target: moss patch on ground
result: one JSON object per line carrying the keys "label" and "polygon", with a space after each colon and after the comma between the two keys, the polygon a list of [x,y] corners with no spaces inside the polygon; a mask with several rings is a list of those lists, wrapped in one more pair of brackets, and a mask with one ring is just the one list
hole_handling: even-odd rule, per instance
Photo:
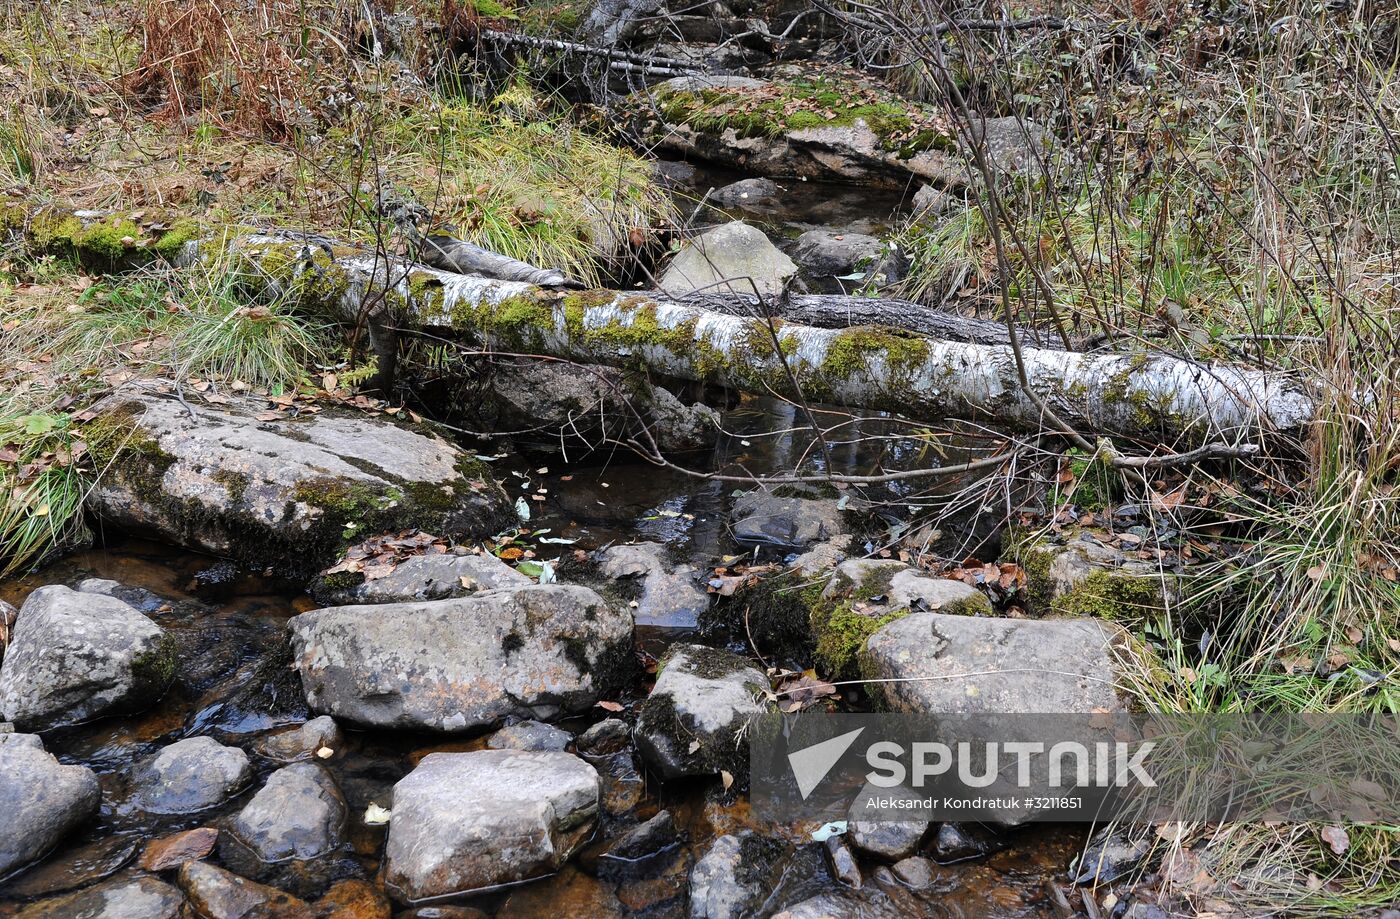
{"label": "moss patch on ground", "polygon": [[943,115],[931,106],[897,97],[861,79],[835,72],[786,83],[774,83],[758,87],[708,88],[662,92],[655,103],[668,123],[685,125],[708,135],[730,130],[742,138],[779,137],[790,132],[827,127],[849,127],[863,121],[876,135],[882,149],[906,159],[928,150],[952,148],[956,144]]}

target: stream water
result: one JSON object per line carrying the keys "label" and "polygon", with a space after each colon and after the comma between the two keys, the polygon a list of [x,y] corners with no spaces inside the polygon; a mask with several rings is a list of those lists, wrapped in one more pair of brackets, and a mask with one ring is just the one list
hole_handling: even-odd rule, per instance
{"label": "stream water", "polygon": [[[131,807],[126,781],[134,764],[174,740],[202,734],[252,750],[259,737],[309,718],[293,675],[277,652],[286,619],[316,604],[296,586],[246,574],[229,575],[216,559],[135,539],[120,539],[69,557],[37,573],[0,584],[0,597],[18,605],[37,586],[101,577],[144,592],[124,596],[180,639],[182,676],[158,706],[139,715],[110,719],[46,735],[46,744],[63,762],[87,764],[99,774],[104,789],[101,815],[86,831],[0,889],[0,916],[14,915],[29,900],[77,888],[109,875],[140,874],[134,863],[145,841],[179,830],[213,825],[240,808],[278,763],[256,755],[257,782],[220,809],[190,817],[160,818]],[[717,835],[745,828],[807,844],[814,826],[760,826],[743,800],[701,783],[660,785],[648,779],[628,750],[593,761],[604,776],[608,816],[593,846],[554,877],[465,901],[492,916],[685,916],[688,869]],[[559,550],[593,549],[614,541],[655,540],[705,568],[721,556],[752,550],[732,541],[726,519],[734,486],[640,465],[619,455],[569,467],[558,454],[489,454],[509,490],[543,495],[529,526],[575,542]],[[878,870],[866,882],[880,885],[908,916],[1013,917],[1052,915],[1043,882],[1062,873],[1083,838],[1072,828],[1041,826],[1008,835],[1000,852],[938,868],[933,886],[915,893]],[[313,897],[337,878],[357,877],[376,882],[386,831],[360,819],[371,804],[390,805],[389,789],[430,751],[480,749],[485,740],[349,730],[343,747],[326,763],[350,804],[349,852],[314,878],[273,878],[294,892]],[[767,470],[820,467],[825,461],[802,430],[792,405],[749,399],[724,414],[725,436],[713,456],[691,459],[700,469]],[[853,421],[851,436],[830,452],[837,471],[849,473],[904,466],[919,459],[921,443],[883,418]],[[684,843],[657,861],[620,870],[597,857],[610,828],[644,819],[665,806],[684,830]],[[774,880],[765,913],[839,886],[829,877],[816,846],[807,845]],[[639,629],[639,644],[656,652],[686,631]],[[890,486],[884,495],[898,502],[902,489]],[[563,725],[581,731],[586,720]]]}

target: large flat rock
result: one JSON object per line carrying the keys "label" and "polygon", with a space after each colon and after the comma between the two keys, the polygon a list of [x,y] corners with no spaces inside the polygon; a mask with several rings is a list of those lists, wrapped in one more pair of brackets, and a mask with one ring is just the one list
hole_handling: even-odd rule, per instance
{"label": "large flat rock", "polygon": [[556,871],[591,835],[599,812],[600,780],[594,767],[568,753],[492,750],[473,753],[432,753],[395,786],[391,824],[385,854],[385,880],[394,897],[408,903],[531,879]]}
{"label": "large flat rock", "polygon": [[313,414],[269,416],[265,401],[235,397],[220,405],[185,403],[151,385],[129,386],[98,404],[88,432],[94,453],[104,471],[87,504],[110,527],[147,532],[179,545],[247,561],[303,571],[323,566],[341,545],[372,533],[414,527],[445,537],[463,539],[493,534],[515,519],[507,499],[481,463],[443,439],[378,417],[332,409]]}
{"label": "large flat rock", "polygon": [[543,720],[586,709],[617,692],[631,663],[633,617],[629,610],[612,608],[588,587],[552,584],[486,591],[469,597],[435,601],[322,609],[300,615],[290,621],[295,658],[309,705],[319,713],[373,727],[462,731],[495,726],[511,715]]}
{"label": "large flat rock", "polygon": [[874,684],[892,711],[937,714],[1104,713],[1124,710],[1115,688],[1115,669],[1112,645],[1119,631],[1114,626],[1088,619],[1035,620],[915,613],[885,625],[869,638],[861,657],[865,678],[893,681]]}

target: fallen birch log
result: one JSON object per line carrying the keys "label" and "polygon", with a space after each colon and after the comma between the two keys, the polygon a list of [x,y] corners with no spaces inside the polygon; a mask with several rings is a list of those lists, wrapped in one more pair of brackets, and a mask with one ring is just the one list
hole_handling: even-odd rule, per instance
{"label": "fallen birch log", "polygon": [[[1011,347],[934,339],[876,325],[829,330],[798,323],[722,313],[660,294],[604,290],[562,291],[524,283],[461,275],[359,255],[329,257],[320,249],[305,248],[289,259],[286,239],[252,236],[236,241],[237,249],[254,264],[277,267],[265,272],[270,282],[313,291],[347,316],[358,315],[369,298],[380,298],[401,328],[473,338],[492,350],[544,355],[732,387],[741,390],[889,412],[920,420],[960,419],[1030,432],[1044,428],[1040,410],[1020,384]],[[1118,437],[1183,450],[1213,443],[1239,444],[1270,434],[1298,435],[1314,414],[1314,400],[1304,387],[1287,375],[1148,355],[1090,354],[1026,347],[1021,350],[1030,384],[1048,406],[1087,435]]]}
{"label": "fallen birch log", "polygon": [[[728,314],[660,294],[602,290],[564,291],[522,282],[473,277],[370,255],[349,247],[250,230],[226,230],[217,246],[192,241],[187,227],[171,227],[156,236],[138,227],[140,249],[210,257],[210,249],[222,248],[268,289],[357,322],[367,317],[399,328],[471,338],[494,350],[544,355],[732,387],[741,390],[891,412],[916,420],[960,419],[1030,432],[1044,428],[1040,410],[1020,384],[1012,347],[926,337],[879,325],[829,329],[777,319]],[[1303,384],[1288,375],[1219,365],[1204,365],[1164,356],[1081,353],[1022,347],[1028,382],[1047,406],[1085,435],[1119,437],[1183,451],[1215,443],[1239,444],[1270,434],[1298,435],[1314,415],[1314,399]],[[42,239],[15,222],[9,211],[3,226],[37,241],[79,247],[81,236],[108,240],[128,225],[104,216],[103,232],[71,213],[44,218]]]}

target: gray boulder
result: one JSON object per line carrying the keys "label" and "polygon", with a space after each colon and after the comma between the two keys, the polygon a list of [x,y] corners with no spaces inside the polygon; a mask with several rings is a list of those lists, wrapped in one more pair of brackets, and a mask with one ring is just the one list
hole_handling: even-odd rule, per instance
{"label": "gray boulder", "polygon": [[466,753],[435,753],[428,756],[394,788],[394,803],[385,855],[385,879],[390,892],[401,901],[410,902],[517,882],[553,873],[591,836],[599,811],[599,777],[593,766],[567,753],[497,750]]}
{"label": "gray boulder", "polygon": [[915,613],[883,626],[869,638],[861,657],[867,678],[888,680],[875,686],[891,711],[944,714],[991,714],[1115,712],[1125,710],[1114,687],[1116,675],[1112,646],[1119,632],[1113,626],[1093,620],[1036,620]]}
{"label": "gray boulder", "polygon": [[294,617],[290,623],[295,660],[310,708],[366,726],[461,731],[495,726],[511,716],[544,719],[588,709],[620,688],[631,664],[633,623],[630,611],[610,608],[596,593],[584,587],[552,584],[489,591],[466,598],[375,606],[354,606],[317,610]]}
{"label": "gray boulder", "polygon": [[[255,742],[254,750],[260,755],[277,762],[288,763],[326,758],[340,751],[344,741],[343,735],[334,719],[328,716],[319,716],[290,729],[261,737]],[[331,754],[323,754],[328,749]]]}
{"label": "gray boulder", "polygon": [[192,737],[173,743],[143,762],[136,771],[134,803],[143,811],[159,814],[184,814],[198,812],[220,804],[248,785],[254,776],[247,754],[239,748],[222,745],[211,737]]}
{"label": "gray boulder", "polygon": [[796,272],[796,265],[772,244],[763,232],[740,221],[735,221],[711,230],[686,244],[676,256],[660,279],[660,288],[676,296],[699,291],[704,293],[773,296],[781,292]]}
{"label": "gray boulder", "polygon": [[[793,257],[811,287],[822,292],[844,292],[870,280],[880,286],[892,284],[902,276],[898,252],[890,249],[878,238],[860,233],[813,230],[802,234],[797,240]],[[852,279],[851,275],[860,275],[860,279]]]}
{"label": "gray boulder", "polygon": [[564,751],[574,737],[568,732],[540,722],[531,720],[508,726],[494,733],[487,738],[487,748],[492,749],[506,749],[528,751]]}
{"label": "gray boulder", "polygon": [[99,465],[108,470],[89,495],[87,505],[110,526],[152,532],[177,545],[295,572],[323,568],[346,537],[416,527],[443,537],[464,540],[494,533],[515,520],[509,501],[483,465],[445,440],[369,415],[329,410],[320,413],[269,417],[264,400],[237,397],[217,406],[200,405],[192,411],[150,385],[129,386],[97,405],[90,442]]}
{"label": "gray boulder", "polygon": [[151,876],[132,879],[119,879],[105,882],[78,892],[32,904],[19,912],[16,919],[179,919],[186,899],[176,888]]}
{"label": "gray boulder", "polygon": [[867,820],[851,820],[847,837],[855,848],[870,855],[890,861],[897,861],[914,854],[928,831],[930,824],[925,821]]}
{"label": "gray boulder", "polygon": [[637,624],[681,628],[694,628],[701,614],[709,609],[710,599],[700,580],[704,573],[694,565],[673,561],[667,557],[666,548],[658,543],[614,545],[600,551],[595,558],[602,574],[613,579],[641,579],[642,590],[634,612]]}
{"label": "gray boulder", "polygon": [[796,497],[781,497],[771,492],[753,491],[739,496],[733,504],[734,537],[741,541],[766,543],[784,547],[805,548],[846,533],[846,529],[837,500]]}
{"label": "gray boulder", "polygon": [[86,767],[62,765],[45,750],[38,735],[0,733],[0,813],[5,817],[0,823],[0,878],[44,856],[69,832],[96,815],[101,795],[96,773]]}
{"label": "gray boulder", "polygon": [[721,207],[735,207],[747,209],[755,209],[774,202],[781,193],[780,187],[769,178],[749,178],[732,183],[714,190],[709,196],[709,201]]}
{"label": "gray boulder", "polygon": [[0,668],[0,714],[23,728],[41,730],[82,723],[108,714],[138,712],[162,696],[172,681],[176,665],[175,642],[151,620],[122,601],[98,594],[77,592],[55,584],[34,590],[22,607],[7,654]]}
{"label": "gray boulder", "polygon": [[654,689],[640,708],[636,731],[636,746],[643,759],[664,778],[713,775],[725,770],[736,776],[747,773],[747,754],[737,740],[749,717],[768,710],[762,694],[770,688],[767,677],[745,659],[729,652],[698,645],[681,644],[672,646],[661,663]]}
{"label": "gray boulder", "polygon": [[824,597],[837,596],[850,589],[855,589],[865,602],[873,607],[878,615],[900,609],[913,609],[919,611],[935,611],[963,615],[990,615],[994,610],[984,593],[960,581],[934,576],[895,560],[871,559],[850,559],[837,566],[835,575],[824,590]]}
{"label": "gray boulder", "polygon": [[363,580],[363,575],[351,575],[348,580],[361,579],[352,585],[345,585],[347,572],[321,576],[313,583],[312,592],[316,599],[327,606],[340,605],[390,603],[418,600],[433,600],[471,595],[481,591],[531,584],[531,579],[494,556],[486,555],[445,553],[410,557],[398,563],[393,572],[382,578]]}
{"label": "gray boulder", "polygon": [[320,764],[298,763],[281,768],[270,776],[264,786],[231,821],[228,834],[221,835],[220,851],[228,861],[229,842],[235,842],[262,863],[271,863],[292,860],[306,861],[327,855],[343,845],[347,814],[346,803],[330,774]]}

